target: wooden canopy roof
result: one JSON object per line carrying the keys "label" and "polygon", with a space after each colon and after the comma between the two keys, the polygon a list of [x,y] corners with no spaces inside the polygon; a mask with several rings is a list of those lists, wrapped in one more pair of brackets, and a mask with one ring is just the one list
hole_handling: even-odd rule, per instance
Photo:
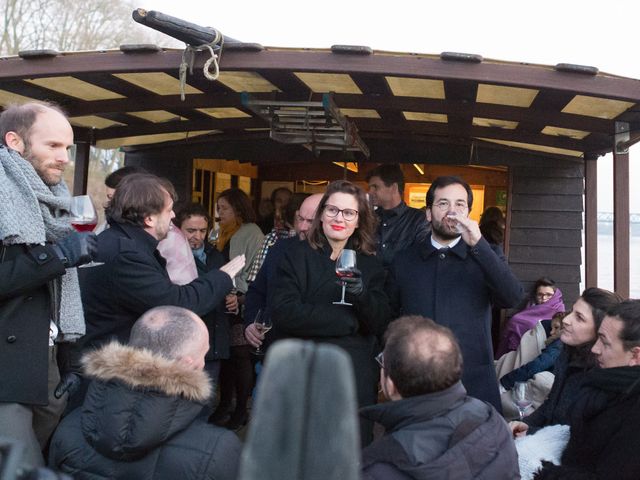
{"label": "wooden canopy roof", "polygon": [[[112,51],[66,53],[34,52],[0,59],[0,105],[30,99],[55,101],[63,106],[70,115],[77,139],[105,148],[126,147],[137,149],[167,142],[198,144],[258,141],[262,149],[239,159],[256,163],[281,160],[283,151],[270,136],[271,124],[245,104],[242,93],[247,92],[252,99],[294,102],[321,101],[323,93],[332,92],[332,99],[341,114],[355,124],[360,138],[370,152],[370,161],[412,161],[428,163],[447,163],[447,150],[471,157],[475,147],[557,156],[575,160],[612,151],[617,127],[632,134],[628,144],[637,140],[632,132],[640,130],[640,81],[599,72],[595,68],[569,65],[546,66],[488,60],[478,56],[449,53],[430,55],[373,51],[366,47],[333,46],[331,50],[266,48],[259,45],[235,43],[224,46],[220,63],[220,75],[217,81],[206,80],[201,69],[209,54],[197,53],[193,74],[187,77],[184,102],[181,98],[178,70],[182,56],[181,50],[127,47]],[[305,150],[299,145],[289,147],[295,152]]]}

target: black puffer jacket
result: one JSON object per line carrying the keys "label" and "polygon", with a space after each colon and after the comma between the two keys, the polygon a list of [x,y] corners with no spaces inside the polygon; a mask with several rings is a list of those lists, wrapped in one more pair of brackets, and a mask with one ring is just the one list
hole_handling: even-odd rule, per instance
{"label": "black puffer jacket", "polygon": [[490,404],[468,396],[463,385],[459,382],[444,391],[389,402],[361,409],[361,415],[382,424],[386,430],[386,434],[363,450],[363,480],[397,480],[414,479],[418,480],[459,479],[511,480],[520,478],[515,446],[505,421]]}
{"label": "black puffer jacket", "polygon": [[231,432],[208,424],[199,416],[204,403],[211,393],[209,379],[203,371],[187,369],[179,363],[141,350],[113,343],[84,357],[85,370],[93,379],[82,407],[75,410],[63,420],[54,435],[50,450],[50,465],[78,479],[103,479],[169,480],[204,479],[235,480],[241,448],[240,440]]}

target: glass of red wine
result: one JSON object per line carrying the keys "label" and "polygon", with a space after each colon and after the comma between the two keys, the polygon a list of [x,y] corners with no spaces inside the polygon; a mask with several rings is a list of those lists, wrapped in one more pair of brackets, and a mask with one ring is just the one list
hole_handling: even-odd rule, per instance
{"label": "glass of red wine", "polygon": [[[349,249],[343,249],[336,261],[336,275],[341,279],[347,277],[353,277],[357,274],[356,263],[356,251]],[[333,304],[351,306],[352,304],[345,301],[346,282],[342,281],[342,293],[341,300],[337,302],[333,302]]]}
{"label": "glass of red wine", "polygon": [[87,195],[73,196],[71,200],[70,212],[71,224],[78,232],[89,232],[94,230],[97,224],[98,219],[97,212],[91,198]]}

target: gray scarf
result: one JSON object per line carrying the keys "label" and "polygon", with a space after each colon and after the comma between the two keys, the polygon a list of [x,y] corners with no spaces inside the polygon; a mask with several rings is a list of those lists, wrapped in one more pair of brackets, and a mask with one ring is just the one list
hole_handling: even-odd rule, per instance
{"label": "gray scarf", "polygon": [[[31,164],[15,151],[0,145],[0,212],[0,239],[4,245],[27,244],[42,244],[59,240],[73,231],[69,218],[70,194],[64,181],[57,185],[47,186],[39,176]],[[63,276],[51,282],[50,287],[52,299],[52,316],[60,331],[59,341],[72,341],[84,335],[85,331],[84,317],[80,295],[77,272],[76,268],[69,268]]]}

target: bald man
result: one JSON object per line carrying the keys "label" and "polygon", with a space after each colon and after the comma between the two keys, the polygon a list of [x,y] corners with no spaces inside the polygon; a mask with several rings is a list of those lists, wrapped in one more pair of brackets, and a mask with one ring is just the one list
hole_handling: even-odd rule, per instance
{"label": "bald man", "polygon": [[480,478],[505,479],[520,478],[516,451],[506,422],[491,405],[468,396],[461,382],[463,366],[461,351],[451,330],[422,316],[405,316],[391,323],[386,331],[384,351],[376,358],[381,367],[380,380],[383,393],[391,401],[361,409],[361,415],[367,419],[381,423],[385,428],[386,434],[363,450],[363,480],[418,478]]}
{"label": "bald man", "polygon": [[0,116],[0,336],[3,340],[0,355],[0,432],[4,436],[21,441],[25,448],[21,466],[28,467],[45,465],[41,451],[55,428],[66,405],[68,389],[76,375],[64,375],[61,383],[57,358],[67,346],[86,333],[76,269],[74,267],[91,261],[96,249],[95,234],[75,232],[70,223],[70,193],[63,179],[64,172],[69,163],[69,150],[73,145],[73,130],[66,117],[54,104],[29,103],[7,107]]}
{"label": "bald man", "polygon": [[234,433],[207,423],[200,413],[212,394],[210,379],[203,370],[206,354],[209,348],[208,330],[202,320],[191,311],[176,306],[163,306],[150,309],[132,327],[129,344],[111,343],[86,355],[82,361],[91,383],[83,407],[75,410],[62,421],[52,440],[49,460],[52,466],[79,479],[102,478],[192,479],[209,478],[227,480],[236,479],[241,443]]}
{"label": "bald man", "polygon": [[[245,337],[250,344],[256,348],[262,345],[266,335],[257,329],[253,322],[259,311],[262,315],[271,316],[271,295],[277,281],[276,274],[277,267],[287,250],[294,247],[302,241],[306,241],[307,234],[315,217],[317,209],[323,194],[314,194],[309,196],[301,203],[299,209],[295,212],[294,225],[296,236],[281,240],[271,247],[254,281],[250,286],[245,297]],[[271,334],[271,342],[276,340],[277,331]]]}

